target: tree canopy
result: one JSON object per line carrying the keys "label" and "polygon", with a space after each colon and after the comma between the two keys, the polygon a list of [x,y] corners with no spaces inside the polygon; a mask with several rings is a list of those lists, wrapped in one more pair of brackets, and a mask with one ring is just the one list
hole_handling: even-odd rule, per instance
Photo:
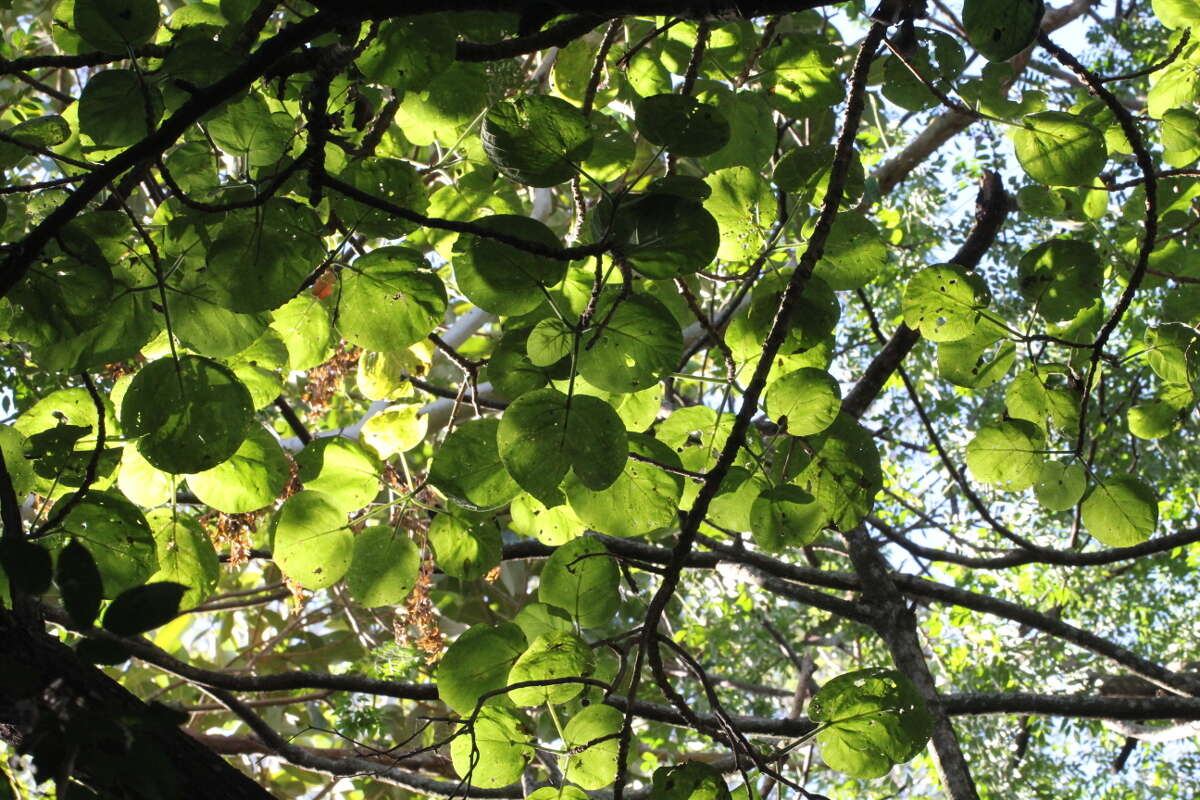
{"label": "tree canopy", "polygon": [[1200,777],[1200,654],[1195,390],[1200,356],[1200,48],[1196,0],[949,0],[752,0],[726,4],[659,0],[387,2],[380,0],[3,0],[0,54],[0,736],[10,760],[9,796],[73,798],[509,798],[525,800],[1192,797]]}

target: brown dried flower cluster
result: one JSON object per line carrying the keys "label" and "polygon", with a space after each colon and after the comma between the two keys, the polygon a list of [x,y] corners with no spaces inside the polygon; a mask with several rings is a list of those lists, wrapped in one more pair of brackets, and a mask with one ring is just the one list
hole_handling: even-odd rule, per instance
{"label": "brown dried flower cluster", "polygon": [[328,408],[333,397],[340,389],[346,374],[355,369],[362,352],[361,348],[353,346],[343,340],[339,344],[333,356],[325,362],[309,370],[307,374],[308,382],[301,399],[308,408],[307,415],[309,421],[314,422],[320,419]]}

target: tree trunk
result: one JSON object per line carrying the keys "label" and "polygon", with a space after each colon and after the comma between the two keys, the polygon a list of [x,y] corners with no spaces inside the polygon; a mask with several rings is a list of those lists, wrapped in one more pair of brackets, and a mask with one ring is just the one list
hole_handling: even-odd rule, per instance
{"label": "tree trunk", "polygon": [[95,667],[81,661],[71,649],[40,630],[29,630],[10,610],[0,609],[0,739],[33,756],[39,780],[57,779],[61,783],[69,777],[105,798],[176,798],[180,800],[205,800],[216,797],[226,800],[270,800],[273,795],[178,727],[178,720],[163,706],[147,705]]}

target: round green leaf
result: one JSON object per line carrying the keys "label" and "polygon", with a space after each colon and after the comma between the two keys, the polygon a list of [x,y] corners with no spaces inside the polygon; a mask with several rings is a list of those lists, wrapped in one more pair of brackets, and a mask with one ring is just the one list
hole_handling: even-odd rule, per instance
{"label": "round green leaf", "polygon": [[188,486],[201,501],[220,511],[228,513],[245,513],[265,507],[274,501],[288,484],[291,475],[289,461],[274,436],[261,426],[254,426],[232,457],[213,468],[187,477]]}
{"label": "round green leaf", "polygon": [[361,428],[361,440],[383,459],[411,450],[423,441],[428,427],[428,418],[420,414],[421,406],[410,405],[392,405],[370,418]]}
{"label": "round green leaf", "polygon": [[561,99],[545,95],[526,94],[499,102],[488,111],[484,119],[480,135],[486,155],[502,174],[517,182],[536,187],[550,187],[564,182],[577,175],[577,168],[590,153],[594,140],[589,122],[573,105]]}
{"label": "round green leaf", "polygon": [[[429,200],[420,176],[411,164],[397,159],[373,158],[354,162],[338,176],[341,180],[374,197],[391,204],[421,214],[428,210]],[[330,197],[330,206],[348,228],[369,238],[398,238],[415,230],[418,224],[391,213],[359,202],[334,191]]]}
{"label": "round green leaf", "polygon": [[451,757],[455,770],[468,786],[484,788],[496,788],[509,785],[519,780],[527,764],[533,758],[533,748],[528,745],[532,738],[523,720],[512,712],[502,708],[488,706],[481,711],[470,730],[460,735],[451,742]]}
{"label": "round green leaf", "polygon": [[499,422],[497,444],[505,469],[522,488],[547,505],[557,505],[561,498],[559,487],[570,469],[587,488],[599,490],[609,487],[621,473],[627,459],[628,445],[624,424],[609,404],[597,398],[579,394],[569,398],[551,387],[524,394],[511,404]]}
{"label": "round green leaf", "polygon": [[570,506],[565,504],[548,508],[533,496],[526,493],[522,493],[512,500],[510,507],[511,520],[509,526],[514,532],[526,536],[534,537],[547,546],[555,547],[583,535],[587,528]]}
{"label": "round green leaf", "polygon": [[220,565],[211,538],[195,519],[165,508],[151,510],[146,517],[154,538],[157,556],[158,570],[150,576],[149,581],[176,583],[187,587],[179,603],[186,608],[198,605],[208,598],[216,587],[220,574]]}
{"label": "round green leaf", "polygon": [[35,479],[32,463],[24,457],[25,445],[25,437],[10,425],[0,425],[0,453],[13,486],[14,492],[19,501],[23,501],[27,494],[34,489]]}
{"label": "round green leaf", "polygon": [[320,437],[309,443],[296,457],[300,480],[305,489],[319,492],[345,514],[359,510],[374,500],[380,490],[382,467],[376,458],[359,442],[339,437]]}
{"label": "round green leaf", "polygon": [[502,551],[501,533],[494,519],[476,523],[464,517],[443,511],[434,518],[429,529],[429,540],[434,550],[437,564],[446,574],[461,580],[478,580],[500,564]]}
{"label": "round green leaf", "polygon": [[421,563],[421,556],[417,547],[403,530],[382,526],[368,526],[355,536],[351,561],[346,577],[347,586],[356,601],[366,607],[390,606],[402,604],[416,584]]}
{"label": "round green leaf", "polygon": [[110,632],[119,636],[137,636],[167,623],[177,616],[180,602],[187,590],[187,586],[172,582],[157,582],[134,587],[117,596],[104,612],[103,627]]}
{"label": "round green leaf", "polygon": [[[548,633],[537,637],[513,665],[507,680],[509,685],[529,681],[538,681],[574,677],[587,677],[592,673],[593,659],[590,647],[572,631]],[[565,703],[577,696],[583,689],[583,685],[578,683],[561,683],[543,686],[533,686],[509,690],[508,696],[516,706],[539,706],[547,703],[556,704]]]}
{"label": "round green leaf", "polygon": [[[965,65],[965,55],[957,41],[946,33],[928,28],[916,28],[915,45],[906,52],[904,62],[897,56],[890,56],[884,63],[884,78],[882,92],[887,99],[908,111],[920,111],[935,107],[941,101],[925,84],[930,82],[944,93],[953,93],[953,82],[961,73]],[[909,64],[917,71],[915,75]]]}
{"label": "round green leaf", "polygon": [[1099,483],[1093,487],[1081,507],[1081,520],[1088,532],[1101,542],[1111,547],[1127,547],[1136,545],[1148,540],[1158,524],[1158,499],[1153,489],[1144,482],[1130,476],[1119,476]]}
{"label": "round green leaf", "polygon": [[55,569],[55,580],[61,592],[63,606],[74,623],[85,629],[91,626],[98,615],[103,593],[103,583],[97,564],[89,549],[73,538],[58,554]]}
{"label": "round green leaf", "polygon": [[80,94],[78,108],[80,133],[89,138],[99,147],[116,148],[128,146],[146,137],[157,123],[163,112],[163,101],[160,93],[155,86],[132,70],[107,69],[94,74],[88,81]]}
{"label": "round green leaf", "polygon": [[345,338],[369,350],[380,351],[401,351],[423,339],[441,323],[448,303],[445,287],[419,252],[398,245],[378,248],[356,260],[351,268],[342,272],[340,300],[338,304],[338,326]]}
{"label": "round green leaf", "polygon": [[[623,538],[647,534],[658,529],[670,526],[676,522],[684,480],[656,465],[631,458],[627,460],[621,473],[611,485],[601,490],[593,490],[579,481],[568,478],[565,490],[571,508],[586,526],[600,533]],[[678,469],[682,467],[678,454],[674,450],[650,436],[643,434],[630,434],[627,448],[634,453]]]}
{"label": "round green leaf", "polygon": [[152,39],[159,25],[160,11],[156,0],[74,0],[74,31],[91,47],[104,52],[121,54]]}
{"label": "round green leaf", "polygon": [[765,396],[765,403],[767,414],[782,425],[787,433],[794,436],[810,436],[824,431],[836,420],[841,408],[841,393],[839,384],[827,371],[814,368],[805,368],[782,376],[768,386]]}
{"label": "round green leaf", "polygon": [[690,761],[679,765],[660,767],[654,771],[650,796],[651,800],[731,800],[730,792],[719,770],[709,764],[699,761]]}
{"label": "round green leaf", "polygon": [[780,552],[789,547],[798,547],[810,544],[817,538],[826,520],[826,513],[812,495],[797,486],[785,484],[763,492],[755,499],[751,508],[750,520],[752,537],[758,546],[769,552]]}
{"label": "round green leaf", "polygon": [[544,634],[554,634],[571,632],[575,629],[571,618],[561,609],[542,603],[535,602],[526,604],[517,614],[513,621],[522,629],[527,641],[533,641]]}
{"label": "round green leaf", "polygon": [[[148,523],[140,510],[119,494],[94,490],[89,491],[82,501],[73,507],[55,530],[73,537],[91,553],[102,579],[104,597],[111,598],[146,581],[158,568],[155,541]],[[58,502],[67,503],[73,495],[67,495]]]}
{"label": "round green leaf", "polygon": [[1044,11],[1044,0],[964,0],[962,20],[969,42],[982,55],[990,61],[1005,61],[1013,57],[1032,44],[1036,38]]}
{"label": "round green leaf", "polygon": [[882,489],[883,480],[879,454],[871,434],[849,417],[842,415],[821,437],[815,448],[811,460],[792,482],[814,496],[825,512],[825,523],[841,530],[846,530],[860,523],[873,507],[875,495]]}
{"label": "round green leaf", "polygon": [[[831,145],[812,145],[791,150],[777,163],[772,178],[778,188],[798,195],[814,207],[820,208],[824,201],[835,152]],[[856,204],[861,197],[865,187],[865,175],[860,157],[856,151],[851,159],[849,172],[846,176],[842,204],[843,208]]]}
{"label": "round green leaf", "polygon": [[[526,638],[519,627],[511,622],[498,625],[476,625],[461,634],[447,650],[438,665],[436,682],[440,699],[455,712],[464,717],[472,713],[482,695],[504,688],[512,666],[527,648]],[[502,694],[489,699],[489,703],[497,703]]]}
{"label": "round green leaf", "polygon": [[500,422],[494,418],[480,418],[463,423],[449,435],[437,451],[429,471],[429,482],[446,496],[464,507],[480,510],[487,510],[505,505],[519,493],[520,487],[512,478],[502,462],[497,447],[497,432]]}
{"label": "round green leaf", "polygon": [[1034,304],[1039,314],[1048,321],[1068,320],[1084,309],[1089,307],[1100,297],[1104,272],[1099,253],[1090,242],[1065,239],[1053,239],[1037,246],[1021,257],[1018,268],[1018,286],[1025,299]]}
{"label": "round green leaf", "polygon": [[1059,111],[1044,111],[1024,117],[1023,126],[1015,130],[1012,135],[1017,159],[1028,176],[1044,184],[1062,186],[1090,186],[1107,162],[1107,148],[1103,134],[1082,117]]}
{"label": "round green leaf", "polygon": [[1165,27],[1173,29],[1194,26],[1200,24],[1200,8],[1194,0],[1152,0],[1152,8],[1156,17]]}
{"label": "round green leaf", "polygon": [[[605,391],[621,394],[637,392],[652,386],[674,369],[682,351],[682,335],[678,324],[668,309],[651,295],[637,293],[621,300],[618,293],[604,293],[594,319],[608,321],[597,339],[592,331],[584,332],[585,343],[579,354],[578,363],[579,372],[594,386]],[[609,311],[614,303],[620,303],[610,317]]]}
{"label": "round green leaf", "polygon": [[721,245],[721,230],[715,218],[699,201],[667,192],[655,192],[649,194],[628,196],[617,205],[614,213],[612,204],[606,200],[598,205],[592,217],[592,228],[597,237],[610,236],[617,251],[634,269],[649,278],[662,279],[688,275],[703,269],[715,258]]}
{"label": "round green leaf", "polygon": [[1042,466],[1034,488],[1038,502],[1044,507],[1052,511],[1063,511],[1073,508],[1083,496],[1087,482],[1084,469],[1080,464],[1055,461],[1047,461]]}
{"label": "round green leaf", "polygon": [[582,537],[573,540],[556,549],[544,565],[539,585],[538,598],[541,602],[561,608],[573,616],[583,628],[597,627],[608,623],[616,612],[620,602],[618,587],[620,577],[617,565],[600,542],[590,537]]}
{"label": "round green leaf", "polygon": [[979,276],[956,264],[943,264],[922,269],[907,284],[903,298],[903,311],[906,325],[920,331],[926,338],[936,342],[948,342],[965,338],[973,332],[978,324],[980,310],[988,304],[990,298],[986,287]]}
{"label": "round green leaf", "polygon": [[863,215],[851,212],[843,212],[836,217],[825,246],[823,257],[818,261],[813,274],[828,283],[832,289],[840,291],[862,288],[874,280],[887,262],[888,250],[875,225]]}
{"label": "round green leaf", "polygon": [[[535,255],[489,238],[464,234],[459,236],[453,247],[453,261],[456,283],[463,294],[480,308],[501,315],[520,315],[532,311],[544,301],[543,288],[561,282],[567,271],[566,261]],[[551,249],[561,248],[561,243],[557,237],[544,223],[528,217],[506,214],[499,214],[478,220],[474,223],[486,229],[505,233]]]}
{"label": "round green leaf", "polygon": [[307,370],[325,361],[331,353],[332,324],[330,314],[325,305],[309,294],[303,294],[291,300],[281,307],[272,311],[271,329],[279,336],[286,348],[288,356],[288,366],[293,370]]}
{"label": "round green leaf", "polygon": [[385,85],[401,90],[411,89],[418,91],[424,89],[429,81],[452,65],[454,58],[454,46],[457,35],[447,18],[431,14],[411,18],[387,20],[380,26],[377,36],[354,63],[368,81]]}
{"label": "round green leaf", "polygon": [[564,744],[568,749],[585,748],[568,756],[560,756],[560,764],[566,779],[587,790],[599,790],[611,785],[616,778],[619,749],[618,734],[623,726],[624,716],[621,711],[608,705],[598,704],[584,708],[568,721],[563,731]]}
{"label": "round green leaf", "polygon": [[150,464],[164,471],[179,474],[199,473],[230,458],[242,444],[253,423],[253,402],[247,389],[227,367],[204,357],[185,355],[176,359],[168,357],[147,364],[135,376],[124,397],[121,410],[122,426],[128,436],[137,438],[138,450]]}
{"label": "round green leaf", "polygon": [[923,750],[932,732],[932,721],[915,687],[904,674],[893,670],[867,669],[843,674],[829,681],[814,695],[809,707],[809,719],[824,726],[817,735],[823,759],[830,767],[861,779],[877,778],[887,773],[894,764],[909,761]]}
{"label": "round green leaf", "polygon": [[1038,480],[1044,459],[1042,451],[1045,447],[1045,436],[1040,427],[1026,420],[1016,419],[983,426],[967,446],[966,451],[967,467],[976,479],[994,486],[1003,491],[1020,492],[1030,487]]}
{"label": "round green leaf", "polygon": [[325,588],[334,584],[344,576],[350,566],[354,544],[352,535],[346,526],[346,513],[330,498],[321,492],[305,490],[289,497],[279,510],[274,527],[273,557],[282,572],[304,588],[312,590]]}
{"label": "round green leaf", "polygon": [[549,317],[540,321],[529,331],[525,346],[529,361],[536,367],[550,367],[570,355],[574,346],[576,332],[557,317]]}
{"label": "round green leaf", "polygon": [[731,132],[729,123],[716,107],[703,103],[688,95],[672,94],[660,94],[645,98],[637,104],[635,121],[638,131],[651,143],[665,147],[673,155],[689,157],[703,157],[717,152],[729,142]]}

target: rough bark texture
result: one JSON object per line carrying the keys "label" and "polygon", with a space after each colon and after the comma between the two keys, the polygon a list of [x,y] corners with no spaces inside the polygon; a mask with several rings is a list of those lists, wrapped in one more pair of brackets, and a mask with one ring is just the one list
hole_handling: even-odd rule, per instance
{"label": "rough bark texture", "polygon": [[32,753],[41,768],[54,770],[38,776],[45,779],[72,776],[106,798],[172,798],[176,800],[268,800],[274,796],[171,722],[169,715],[142,702],[94,666],[83,663],[70,648],[44,633],[27,629],[7,609],[0,613],[0,738],[21,751]]}

